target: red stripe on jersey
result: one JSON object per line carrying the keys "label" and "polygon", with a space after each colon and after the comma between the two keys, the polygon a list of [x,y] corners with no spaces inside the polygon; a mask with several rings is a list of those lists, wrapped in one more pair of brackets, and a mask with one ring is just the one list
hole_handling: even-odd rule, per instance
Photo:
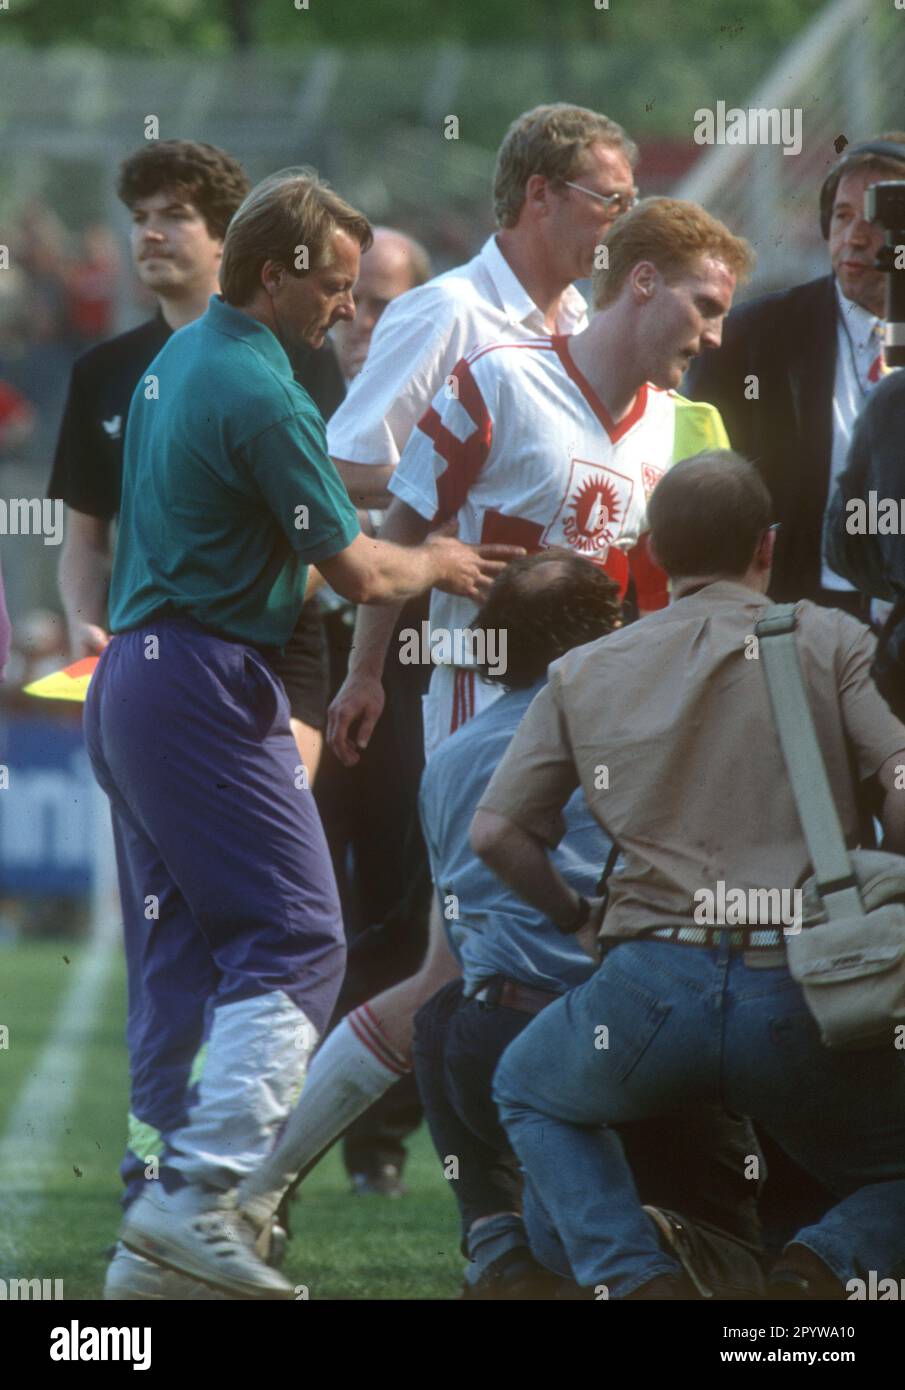
{"label": "red stripe on jersey", "polygon": [[566,373],[579,389],[592,410],[603,425],[612,443],[618,442],[643,416],[646,408],[648,389],[646,384],[642,384],[637,393],[634,404],[628,414],[617,424],[612,418],[601,400],[574,362],[569,351],[567,335],[558,335],[551,340]]}
{"label": "red stripe on jersey", "polygon": [[458,400],[476,426],[465,441],[461,441],[444,424],[436,409],[432,405],[417,426],[432,441],[435,452],[446,462],[447,468],[437,480],[438,507],[432,522],[436,525],[458,513],[488,456],[493,439],[493,423],[467,362],[462,358],[449,374],[457,381]]}
{"label": "red stripe on jersey", "polygon": [[521,546],[530,554],[539,550],[544,526],[516,516],[508,516],[489,507],[485,512],[482,525],[480,544],[503,544]]}
{"label": "red stripe on jersey", "polygon": [[465,360],[471,365],[490,352],[512,349],[523,350],[543,350],[548,351],[555,350],[553,337],[537,337],[529,341],[488,343],[472,350]]}
{"label": "red stripe on jersey", "polygon": [[[529,554],[535,554],[546,547],[541,546],[540,540],[545,528],[541,525],[519,517],[509,516],[488,508],[484,516],[480,540],[480,544],[506,544],[523,546]],[[624,599],[628,586],[630,571],[629,562],[622,550],[610,546],[605,560],[601,562],[594,560],[619,586],[619,599]]]}

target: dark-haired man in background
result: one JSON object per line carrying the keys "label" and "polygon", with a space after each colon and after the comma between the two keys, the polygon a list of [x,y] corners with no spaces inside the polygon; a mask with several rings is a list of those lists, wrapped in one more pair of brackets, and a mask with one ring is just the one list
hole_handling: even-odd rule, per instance
{"label": "dark-haired man in background", "polygon": [[734,448],[755,463],[770,491],[779,530],[770,593],[778,602],[805,598],[867,618],[867,603],[851,584],[830,568],[820,550],[824,515],[835,481],[843,470],[855,419],[881,374],[881,334],[884,312],[884,275],[873,267],[884,232],[864,219],[864,190],[880,180],[905,178],[905,132],[891,132],[848,149],[832,166],[820,193],[820,226],[829,250],[832,273],[784,291],[759,297],[735,309],[726,320],[721,347],[692,363],[685,383],[688,395],[718,407]]}

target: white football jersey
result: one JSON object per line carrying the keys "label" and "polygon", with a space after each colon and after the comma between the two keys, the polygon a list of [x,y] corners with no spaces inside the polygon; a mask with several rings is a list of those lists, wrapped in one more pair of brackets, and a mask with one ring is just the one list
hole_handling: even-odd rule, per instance
{"label": "white football jersey", "polygon": [[[485,344],[461,360],[410,438],[388,487],[423,517],[437,524],[457,515],[459,540],[469,543],[506,543],[524,546],[529,553],[552,546],[566,546],[603,567],[625,591],[632,569],[640,608],[657,608],[666,604],[666,579],[638,542],[647,529],[647,502],[658,480],[675,461],[707,447],[728,447],[725,431],[715,408],[648,385],[642,386],[630,413],[617,424],[572,360],[566,335],[534,340]],[[433,591],[430,612],[431,628],[453,631],[468,627],[478,608],[473,601]]]}

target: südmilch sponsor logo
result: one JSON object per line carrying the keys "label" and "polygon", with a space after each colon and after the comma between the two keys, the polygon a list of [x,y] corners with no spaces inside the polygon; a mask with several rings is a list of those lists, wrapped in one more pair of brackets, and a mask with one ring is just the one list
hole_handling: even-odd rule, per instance
{"label": "s\u00fcdmilch sponsor logo", "polygon": [[58,1278],[36,1278],[24,1278],[0,1279],[0,1300],[28,1300],[41,1301],[60,1300],[64,1298],[63,1280]]}
{"label": "s\u00fcdmilch sponsor logo", "polygon": [[714,108],[700,108],[694,112],[695,127],[693,137],[696,143],[704,145],[782,145],[784,155],[798,155],[802,148],[802,108],[727,108],[725,101],[717,101]]}
{"label": "s\u00fcdmilch sponsor logo", "polygon": [[102,1327],[82,1326],[78,1320],[72,1320],[68,1326],[59,1326],[52,1329],[50,1335],[50,1359],[57,1361],[117,1361],[132,1362],[133,1370],[147,1370],[151,1363],[151,1329],[147,1327]]}
{"label": "s\u00fcdmilch sponsor logo", "polygon": [[694,897],[694,923],[703,926],[731,926],[782,927],[791,933],[800,930],[803,909],[801,889],[758,888],[743,889],[728,886],[720,879],[713,889],[703,888],[696,890]]}
{"label": "s\u00fcdmilch sponsor logo", "polygon": [[406,628],[399,632],[400,651],[399,660],[401,664],[425,664],[485,667],[493,675],[504,675],[507,669],[507,633],[505,629],[481,629],[432,627],[429,621],[425,619],[418,628]]}

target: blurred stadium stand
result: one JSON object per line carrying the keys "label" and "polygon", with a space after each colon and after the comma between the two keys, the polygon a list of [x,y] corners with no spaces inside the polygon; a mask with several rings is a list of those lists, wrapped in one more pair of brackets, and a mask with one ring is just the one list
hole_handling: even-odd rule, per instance
{"label": "blurred stadium stand", "polygon": [[826,247],[819,234],[817,193],[837,154],[834,142],[840,136],[852,144],[885,130],[903,128],[903,75],[905,71],[905,15],[891,6],[879,6],[872,0],[834,0],[753,87],[747,100],[726,103],[751,108],[800,108],[803,113],[803,146],[799,156],[784,156],[776,146],[711,146],[677,185],[677,195],[698,201],[752,241],[758,253],[757,272],[745,293],[754,294],[804,281],[827,270]]}

